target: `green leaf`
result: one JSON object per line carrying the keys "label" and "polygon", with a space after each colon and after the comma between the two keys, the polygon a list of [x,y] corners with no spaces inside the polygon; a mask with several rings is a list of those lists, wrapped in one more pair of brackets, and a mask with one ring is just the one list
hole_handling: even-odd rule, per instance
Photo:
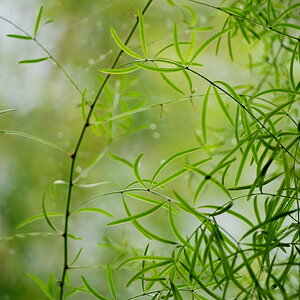
{"label": "green leaf", "polygon": [[41,58],[28,60],[24,60],[17,62],[20,64],[26,64],[33,63],[37,63],[45,61],[49,59],[49,57],[45,57]]}
{"label": "green leaf", "polygon": [[68,155],[69,155],[69,153],[65,151],[65,150],[54,144],[48,141],[38,137],[30,135],[30,134],[25,133],[17,131],[5,130],[0,130],[0,133],[9,135],[13,135],[20,136],[26,138],[31,139],[38,142],[48,146],[55,149],[59,150],[64,153]]}
{"label": "green leaf", "polygon": [[138,272],[128,281],[127,286],[127,287],[133,282],[139,278],[140,276],[149,271],[160,267],[168,265],[174,262],[172,261],[174,260],[167,260],[169,261],[165,261],[157,263],[152,264],[146,267]]}
{"label": "green leaf", "polygon": [[233,53],[232,48],[231,36],[231,32],[228,32],[227,37],[228,48],[229,54],[231,60],[234,61]]}
{"label": "green leaf", "polygon": [[77,253],[74,259],[71,263],[70,266],[71,264],[71,266],[75,264],[75,263],[78,259],[82,252],[83,248],[82,246]]}
{"label": "green leaf", "polygon": [[106,276],[107,276],[110,289],[111,293],[111,296],[112,294],[114,300],[117,300],[116,290],[113,277],[110,266],[111,265],[107,264],[106,272]]}
{"label": "green leaf", "polygon": [[49,299],[54,300],[54,297],[52,296],[50,291],[47,286],[39,277],[32,273],[27,273],[27,276],[31,277],[40,287],[42,290],[45,296]]}
{"label": "green leaf", "polygon": [[39,29],[41,19],[43,11],[43,6],[41,6],[39,10],[35,24],[34,32],[34,36],[36,37]]}
{"label": "green leaf", "polygon": [[173,294],[174,300],[183,300],[183,299],[176,285],[171,281],[170,280],[171,287]]}
{"label": "green leaf", "polygon": [[162,170],[163,169],[170,163],[177,158],[182,157],[180,156],[186,155],[193,152],[197,151],[201,149],[201,147],[195,147],[197,148],[193,148],[182,151],[175,154],[170,157],[165,161],[161,164],[161,166],[157,169],[152,178],[150,183],[150,187],[158,175]]}
{"label": "green leaf", "polygon": [[139,155],[135,161],[133,166],[133,170],[136,178],[141,185],[145,188],[147,188],[141,177],[139,173],[139,165],[138,167],[141,157],[142,159],[143,153]]}
{"label": "green leaf", "polygon": [[255,137],[258,135],[256,134],[248,143],[242,155],[242,157],[239,163],[239,167],[238,168],[235,179],[235,187],[237,187],[239,181],[243,170],[247,159],[248,154],[252,146],[254,141],[255,141]]}
{"label": "green leaf", "polygon": [[142,56],[136,53],[127,47],[121,40],[113,27],[110,27],[110,29],[112,36],[114,40],[121,50],[122,50],[127,54],[132,57],[139,59],[145,59]]}
{"label": "green leaf", "polygon": [[94,212],[98,213],[103,214],[111,218],[114,218],[114,216],[110,213],[105,210],[99,208],[93,207],[87,207],[79,209],[78,209],[71,213],[74,214],[72,213],[87,212]]}
{"label": "green leaf", "polygon": [[258,229],[271,222],[278,220],[294,213],[300,210],[298,209],[292,209],[294,210],[282,212],[273,216],[274,217],[269,218],[262,222],[257,225],[256,225],[249,230],[242,236],[241,240],[242,240],[249,235]]}
{"label": "green leaf", "polygon": [[147,45],[146,40],[144,26],[143,14],[141,10],[139,8],[138,13],[139,26],[140,36],[141,43],[142,45],[143,51],[145,58],[147,57],[148,53]]}
{"label": "green leaf", "polygon": [[[154,189],[161,186],[174,180],[180,176],[188,172],[187,168],[185,166],[184,168],[174,173],[166,178],[155,184],[152,188],[153,189]],[[204,164],[210,161],[213,158],[209,158],[202,160],[191,165],[193,167],[199,166]]]}
{"label": "green leaf", "polygon": [[205,144],[207,140],[206,127],[206,122],[207,108],[209,97],[210,89],[211,87],[210,84],[204,96],[202,107],[201,120],[202,133],[204,142]]}
{"label": "green leaf", "polygon": [[135,62],[134,64],[138,67],[146,70],[151,71],[162,73],[170,73],[177,72],[185,69],[183,68],[185,67],[169,68],[164,68],[152,66],[142,63]]}
{"label": "green leaf", "polygon": [[232,207],[233,203],[231,200],[225,207],[222,207],[214,205],[205,205],[198,207],[201,208],[211,208],[216,209],[216,212],[209,214],[209,215],[213,216],[218,215],[225,212],[230,214],[240,219],[244,222],[251,227],[255,226],[254,225],[248,218],[230,209]]}
{"label": "green leaf", "polygon": [[32,37],[28,36],[18,35],[12,34],[8,34],[7,37],[18,39],[28,40],[32,40]]}
{"label": "green leaf", "polygon": [[[140,195],[127,192],[126,191],[126,195],[128,195],[128,196],[133,198],[136,199],[144,201],[148,203],[156,204],[157,205],[161,203],[161,201],[155,200],[151,198],[143,196]],[[164,206],[161,208],[165,208]]]}
{"label": "green leaf", "polygon": [[84,89],[83,94],[82,92],[81,103],[81,109],[83,120],[86,121],[85,106],[87,104],[86,101],[86,95],[87,89]]}
{"label": "green leaf", "polygon": [[230,30],[231,30],[231,28],[227,28],[227,29],[222,30],[216,34],[210,37],[207,41],[202,44],[194,54],[191,59],[189,63],[189,65],[197,58],[200,53],[214,41],[226,33]]}
{"label": "green leaf", "polygon": [[177,25],[175,22],[174,27],[174,33],[173,31],[174,39],[174,43],[176,52],[179,58],[183,64],[185,64],[184,59],[184,58],[180,49],[179,41],[178,38],[178,34]]}
{"label": "green leaf", "polygon": [[186,241],[182,236],[177,228],[177,226],[176,226],[172,210],[171,201],[169,204],[169,217],[171,228],[174,234],[179,241],[184,245],[186,244]]}
{"label": "green leaf", "polygon": [[272,25],[272,26],[276,25],[277,21],[278,23],[280,19],[281,20],[285,15],[289,13],[293,10],[300,6],[300,3],[296,3],[296,4],[289,6],[283,11],[281,13],[274,21]]}
{"label": "green leaf", "polygon": [[149,215],[153,213],[166,203],[166,200],[165,202],[161,202],[160,204],[155,206],[150,209],[134,215],[132,215],[128,217],[111,222],[106,225],[112,226],[113,225],[117,225],[123,223],[130,222],[130,221],[139,219]]}
{"label": "green leaf", "polygon": [[[28,218],[19,224],[16,228],[17,229],[18,229],[34,221],[39,219],[43,219],[45,217],[44,214],[40,214],[38,215],[33,216],[29,218]],[[64,216],[64,214],[62,213],[49,213],[47,214],[48,218],[50,216]]]}
{"label": "green leaf", "polygon": [[173,192],[175,196],[179,201],[182,205],[182,206],[186,211],[191,213],[192,215],[196,216],[199,220],[203,221],[207,219],[204,214],[203,214],[199,212],[188,204],[188,202],[183,198],[175,191],[173,191]]}
{"label": "green leaf", "polygon": [[[177,244],[176,242],[169,240],[159,236],[148,230],[140,224],[134,219],[132,219],[132,223],[137,229],[139,231],[147,238],[156,240],[166,244]],[[123,193],[122,195],[122,199],[125,210],[129,217],[131,216],[131,214],[128,206],[127,205]]]}
{"label": "green leaf", "polygon": [[54,225],[53,225],[48,216],[46,210],[45,205],[45,201],[46,193],[43,194],[42,203],[42,207],[44,216],[46,221],[51,228],[56,232],[58,232],[58,231]]}
{"label": "green leaf", "polygon": [[127,264],[131,262],[139,261],[143,260],[142,261],[148,260],[153,261],[159,260],[166,261],[174,260],[172,258],[163,256],[147,255],[142,255],[140,256],[135,256],[127,259],[120,264],[117,268],[118,269]]}
{"label": "green leaf", "polygon": [[109,300],[109,299],[101,295],[95,291],[87,281],[84,276],[81,276],[81,278],[84,284],[91,294],[97,298],[97,299],[104,300]]}
{"label": "green leaf", "polygon": [[130,167],[131,168],[133,168],[133,164],[128,160],[115,154],[109,153],[109,154],[111,157],[112,158],[117,161],[118,161]]}
{"label": "green leaf", "polygon": [[280,23],[273,26],[276,27],[285,27],[294,29],[299,30],[300,30],[300,26],[295,24],[289,23]]}
{"label": "green leaf", "polygon": [[214,92],[217,100],[221,108],[231,125],[234,127],[234,123],[233,120],[230,115],[228,110],[225,105],[219,93],[217,88],[214,86],[213,85]]}
{"label": "green leaf", "polygon": [[103,73],[112,74],[127,74],[135,71],[139,69],[140,68],[136,66],[132,66],[127,68],[113,69],[100,69],[99,71]]}
{"label": "green leaf", "polygon": [[1,109],[0,114],[2,114],[10,112],[16,111],[16,109],[8,109],[4,110],[2,110]]}
{"label": "green leaf", "polygon": [[165,82],[171,87],[178,92],[183,95],[185,94],[182,90],[169,79],[167,78],[165,74],[161,73],[160,74]]}
{"label": "green leaf", "polygon": [[210,175],[205,172],[201,170],[191,166],[187,166],[186,168],[195,172],[205,177],[206,180],[210,180],[217,186],[230,198],[231,198],[231,196],[227,188],[220,182]]}
{"label": "green leaf", "polygon": [[296,58],[297,48],[299,47],[299,43],[298,42],[295,46],[291,59],[289,71],[289,75],[291,84],[294,90],[296,89],[296,87],[294,75],[294,66]]}

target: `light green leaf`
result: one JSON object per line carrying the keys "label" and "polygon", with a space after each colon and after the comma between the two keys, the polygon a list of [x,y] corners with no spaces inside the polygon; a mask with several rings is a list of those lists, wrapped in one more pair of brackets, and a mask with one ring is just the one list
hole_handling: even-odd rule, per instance
{"label": "light green leaf", "polygon": [[33,63],[37,63],[45,61],[49,59],[49,57],[45,57],[41,58],[28,60],[24,60],[17,62],[20,64],[26,64]]}
{"label": "light green leaf", "polygon": [[166,200],[165,202],[161,202],[160,204],[155,206],[150,209],[134,215],[132,215],[128,217],[111,222],[106,225],[112,226],[110,225],[117,225],[123,223],[130,222],[130,221],[139,219],[149,215],[153,213],[166,203]]}
{"label": "light green leaf", "polygon": [[138,12],[139,24],[140,38],[144,54],[145,58],[147,57],[148,53],[146,38],[145,36],[144,23],[142,11],[139,8]]}
{"label": "light green leaf", "polygon": [[46,193],[43,194],[42,203],[42,207],[44,216],[46,221],[51,228],[56,232],[58,232],[58,231],[54,225],[53,225],[48,216],[46,210],[45,205],[45,201]]}
{"label": "light green leaf", "polygon": [[119,47],[122,50],[127,54],[132,57],[139,59],[145,59],[142,56],[136,53],[127,47],[121,40],[113,27],[110,27],[110,29],[112,36],[116,43]]}
{"label": "light green leaf", "polygon": [[185,94],[182,90],[169,79],[168,79],[164,73],[160,73],[160,74],[165,82],[171,87],[178,92],[183,95]]}
{"label": "light green leaf", "polygon": [[110,287],[111,295],[112,295],[114,300],[117,300],[116,290],[113,277],[111,269],[109,264],[107,264],[106,273],[106,275],[108,279],[109,287]]}
{"label": "light green leaf", "polygon": [[100,69],[99,71],[103,73],[112,74],[125,74],[133,72],[139,69],[140,68],[136,66],[132,66],[127,68],[113,69]]}
{"label": "light green leaf", "polygon": [[[40,214],[38,215],[33,216],[29,218],[28,218],[19,224],[16,228],[17,229],[18,229],[34,221],[39,219],[43,219],[45,217],[44,214]],[[64,216],[64,214],[62,213],[49,213],[47,214],[48,218],[50,216]]]}
{"label": "light green leaf", "polygon": [[135,62],[137,63],[133,63],[138,67],[147,70],[162,73],[171,73],[180,71],[185,69],[183,68],[185,67],[169,68],[164,68],[152,66],[142,63]]}
{"label": "light green leaf", "polygon": [[98,213],[103,214],[111,218],[114,218],[114,216],[110,213],[105,210],[99,208],[93,207],[87,207],[79,209],[78,209],[71,213],[89,212],[94,212]]}
{"label": "light green leaf", "polygon": [[178,36],[177,24],[175,22],[174,27],[174,33],[173,31],[174,41],[175,49],[178,56],[182,63],[185,64],[184,59],[184,58],[180,49],[180,47],[179,43]]}
{"label": "light green leaf", "polygon": [[89,283],[87,281],[84,276],[81,276],[81,278],[84,284],[91,294],[97,298],[97,299],[104,300],[109,300],[109,299],[101,295],[93,289]]}
{"label": "light green leaf", "polygon": [[10,112],[16,111],[16,109],[8,109],[4,110],[2,110],[1,109],[0,114],[2,114]]}
{"label": "light green leaf", "polygon": [[146,188],[146,186],[141,177],[139,173],[139,163],[143,155],[143,153],[139,155],[135,161],[133,166],[133,170],[136,178],[141,185],[145,188]]}
{"label": "light green leaf", "polygon": [[34,36],[36,37],[39,29],[41,19],[43,11],[43,6],[41,6],[39,10],[35,24],[34,32]]}
{"label": "light green leaf", "polygon": [[209,86],[204,96],[202,107],[201,122],[202,131],[204,143],[206,143],[207,138],[206,131],[206,122],[207,108],[209,96],[211,86]]}
{"label": "light green leaf", "polygon": [[51,293],[47,286],[39,277],[32,273],[27,273],[27,276],[31,277],[40,287],[42,290],[45,296],[49,299],[53,300],[54,298],[51,294]]}
{"label": "light green leaf", "polygon": [[276,25],[277,21],[278,23],[280,19],[281,20],[285,15],[289,13],[293,10],[300,6],[300,3],[296,3],[296,4],[289,6],[283,11],[281,13],[276,19],[273,23],[272,26]]}
{"label": "light green leaf", "polygon": [[216,34],[210,37],[207,41],[202,44],[194,54],[191,59],[189,63],[190,64],[197,58],[200,53],[214,41],[226,33],[230,30],[231,30],[231,28],[227,28],[227,29],[222,30]]}
{"label": "light green leaf", "polygon": [[19,35],[13,34],[8,34],[7,37],[18,39],[28,40],[32,40],[32,37],[28,36]]}
{"label": "light green leaf", "polygon": [[183,300],[183,299],[176,285],[171,281],[170,284],[171,284],[171,288],[173,293],[174,300]]}
{"label": "light green leaf", "polygon": [[219,93],[217,88],[214,86],[213,85],[214,92],[217,100],[222,110],[232,126],[234,127],[234,123],[230,115],[228,110],[225,105]]}
{"label": "light green leaf", "polygon": [[[153,189],[154,189],[161,186],[174,180],[180,176],[188,172],[188,170],[185,166],[184,168],[174,173],[166,178],[155,184],[152,188]],[[212,158],[208,158],[203,160],[202,160],[191,165],[192,166],[194,167],[202,165],[210,161],[211,159]]]}
{"label": "light green leaf", "polygon": [[131,168],[133,168],[133,164],[128,160],[115,154],[109,153],[109,154],[111,157],[112,158],[117,161],[118,161],[130,167]]}
{"label": "light green leaf", "polygon": [[25,133],[17,131],[5,130],[0,130],[0,133],[10,135],[14,135],[24,137],[30,139],[31,139],[38,142],[48,146],[55,149],[59,150],[64,153],[68,155],[69,157],[69,153],[65,151],[65,150],[54,144],[48,141],[38,137],[30,135],[30,134]]}
{"label": "light green leaf", "polygon": [[150,183],[150,187],[158,175],[162,170],[163,169],[170,163],[177,158],[182,157],[180,156],[186,155],[193,152],[197,151],[201,149],[201,147],[195,147],[197,148],[193,148],[182,151],[175,154],[170,157],[165,161],[161,164],[161,166],[157,169],[152,178]]}

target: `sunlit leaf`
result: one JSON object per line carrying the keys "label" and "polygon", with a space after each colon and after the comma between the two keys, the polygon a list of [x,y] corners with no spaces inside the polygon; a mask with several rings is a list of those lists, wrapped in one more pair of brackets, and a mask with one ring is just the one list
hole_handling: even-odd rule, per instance
{"label": "sunlit leaf", "polygon": [[122,50],[127,54],[132,57],[139,59],[143,59],[144,58],[140,55],[136,53],[127,47],[121,40],[113,27],[110,27],[110,31],[114,40],[121,50]]}
{"label": "sunlit leaf", "polygon": [[41,6],[38,13],[35,24],[34,31],[34,36],[36,37],[38,32],[42,16],[43,10],[43,6]]}

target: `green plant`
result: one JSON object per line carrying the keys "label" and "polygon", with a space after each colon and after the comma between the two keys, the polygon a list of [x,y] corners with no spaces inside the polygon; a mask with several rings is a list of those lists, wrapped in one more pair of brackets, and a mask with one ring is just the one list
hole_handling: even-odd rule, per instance
{"label": "green plant", "polygon": [[[183,22],[172,25],[172,39],[154,52],[148,41],[148,33],[145,24],[153,0],[149,0],[137,13],[136,21],[126,38],[121,38],[117,29],[111,27],[110,31],[119,51],[109,68],[101,68],[100,86],[92,99],[87,94],[87,90],[82,90],[57,60],[37,39],[43,13],[43,6],[39,11],[32,35],[5,18],[0,18],[21,31],[22,35],[8,34],[10,38],[32,41],[46,53],[47,57],[20,61],[20,63],[36,63],[51,59],[63,73],[80,94],[83,125],[73,151],[69,152],[49,141],[16,131],[2,130],[3,134],[21,135],[62,151],[70,160],[68,180],[56,180],[51,189],[60,184],[68,187],[64,211],[49,213],[46,208],[47,191],[42,198],[42,213],[26,220],[18,226],[22,227],[42,217],[56,235],[63,239],[63,257],[61,278],[54,289],[52,281],[47,286],[37,275],[29,274],[39,285],[48,299],[61,299],[81,293],[103,299],[123,297],[116,289],[113,268],[120,271],[129,266],[130,277],[122,275],[128,286],[136,284],[128,299],[146,298],[161,299],[296,299],[300,293],[299,276],[299,188],[298,151],[300,126],[298,102],[300,93],[299,68],[300,53],[298,15],[300,3],[277,1],[234,1],[230,4],[217,6],[197,1],[183,1],[186,5],[168,0],[170,7],[183,15]],[[70,239],[80,239],[69,231],[70,218],[78,213],[93,212],[113,218],[115,213],[90,204],[113,194],[122,204],[126,215],[108,223],[109,227],[129,223],[150,242],[142,249],[138,246],[128,252],[119,250],[120,258],[101,267],[105,269],[108,289],[102,295],[85,274],[80,274],[81,281],[76,286],[72,282],[72,271],[96,267],[75,265],[84,249],[81,245],[72,260],[70,253]],[[132,116],[160,107],[160,118],[165,114],[164,107],[184,101],[192,107],[196,121],[191,131],[195,132],[195,145],[174,153],[146,176],[142,175],[141,165],[143,154],[138,155],[134,162],[110,151],[117,137],[139,129],[133,126]],[[82,178],[108,154],[114,160],[127,166],[136,178],[124,188],[111,189],[90,198],[73,201],[75,187],[91,188],[107,183],[87,184],[81,182]],[[206,63],[202,57],[208,49],[219,55],[227,54],[231,62],[237,59],[252,72],[252,81],[236,86],[233,79],[221,80],[208,69],[202,71]],[[139,95],[133,95],[138,86],[133,83],[137,71],[140,75],[139,85],[153,77],[142,77],[147,70],[162,78],[166,85],[184,98],[148,104],[139,101]],[[102,138],[102,150],[77,177],[75,172],[83,141],[89,129]],[[199,32],[213,29],[202,25],[197,17],[198,11],[205,8],[219,14],[223,23],[205,39]],[[246,226],[242,234],[238,234],[224,222],[222,218],[228,218],[238,226]],[[136,102],[131,106],[118,98],[130,90]],[[132,48],[129,43],[137,30],[139,32],[140,48]],[[235,41],[248,43],[242,50],[249,53],[247,64]],[[55,215],[63,218],[62,229],[52,220]],[[158,234],[155,223],[163,217],[163,229]],[[188,31],[188,41],[181,38],[183,28]],[[204,93],[198,94],[195,88],[201,82]],[[182,165],[172,169],[174,162],[182,160]],[[154,219],[154,223],[145,223],[140,219]],[[213,203],[203,199],[212,194]],[[109,239],[107,243],[113,249],[116,245]],[[252,215],[242,210],[243,206],[252,211]],[[191,219],[194,221],[187,227],[183,224]],[[167,133],[176,138],[176,131]],[[210,65],[219,64],[214,60]]]}

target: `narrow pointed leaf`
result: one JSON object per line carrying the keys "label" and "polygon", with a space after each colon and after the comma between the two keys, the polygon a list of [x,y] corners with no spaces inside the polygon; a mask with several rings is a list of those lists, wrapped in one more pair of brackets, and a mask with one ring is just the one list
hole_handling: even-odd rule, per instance
{"label": "narrow pointed leaf", "polygon": [[171,87],[179,93],[183,95],[185,94],[180,88],[169,79],[168,78],[164,73],[162,73],[160,74],[165,82]]}
{"label": "narrow pointed leaf", "polygon": [[20,35],[12,34],[8,34],[7,37],[18,39],[28,40],[32,40],[32,37],[28,36]]}
{"label": "narrow pointed leaf", "polygon": [[86,208],[81,208],[76,210],[73,212],[72,213],[89,212],[94,212],[102,214],[107,216],[111,218],[114,218],[114,216],[110,213],[105,210],[99,208],[93,207],[84,207]]}
{"label": "narrow pointed leaf", "polygon": [[93,289],[89,283],[87,281],[84,276],[81,276],[81,278],[84,284],[91,294],[97,298],[97,299],[104,300],[109,300],[109,299],[101,295]]}
{"label": "narrow pointed leaf", "polygon": [[42,207],[44,216],[46,221],[51,228],[56,232],[58,232],[58,231],[54,225],[52,223],[47,214],[45,205],[45,201],[46,193],[43,194],[42,203]]}
{"label": "narrow pointed leaf", "polygon": [[112,36],[114,40],[121,50],[122,50],[127,54],[132,57],[139,59],[143,59],[144,58],[140,55],[136,53],[127,47],[121,40],[113,27],[110,27],[110,29]]}
{"label": "narrow pointed leaf", "polygon": [[132,66],[127,68],[113,69],[100,69],[99,71],[103,73],[112,74],[125,74],[133,72],[139,69],[140,68],[136,66]]}
{"label": "narrow pointed leaf", "polygon": [[26,274],[30,277],[39,285],[43,292],[45,296],[49,299],[54,300],[54,298],[51,294],[51,293],[47,286],[39,277],[32,273],[28,273]]}
{"label": "narrow pointed leaf", "polygon": [[205,144],[207,140],[206,128],[207,126],[206,122],[207,110],[208,101],[209,99],[210,87],[212,86],[209,86],[204,96],[202,107],[201,120],[202,133],[204,142]]}
{"label": "narrow pointed leaf", "polygon": [[217,100],[221,108],[231,125],[234,127],[234,123],[232,118],[231,118],[230,114],[223,101],[219,93],[217,88],[214,86],[213,85],[214,92]]}
{"label": "narrow pointed leaf", "polygon": [[25,133],[16,131],[6,130],[0,130],[0,133],[10,135],[14,135],[19,136],[33,140],[48,146],[55,149],[59,150],[64,153],[68,155],[70,154],[65,151],[65,150],[54,144],[53,143],[38,137]]}
{"label": "narrow pointed leaf", "polygon": [[135,161],[133,166],[133,170],[136,178],[139,183],[145,188],[146,188],[146,186],[141,177],[139,171],[139,163],[143,155],[143,153],[139,155]]}
{"label": "narrow pointed leaf", "polygon": [[110,289],[111,294],[114,300],[117,300],[117,297],[115,285],[111,269],[109,264],[107,264],[106,272],[106,276],[107,276]]}
{"label": "narrow pointed leaf", "polygon": [[166,203],[167,202],[161,202],[160,204],[155,206],[150,209],[134,215],[132,215],[126,218],[121,219],[108,223],[107,225],[111,226],[113,225],[117,225],[123,223],[130,222],[130,221],[139,219],[147,216],[153,213]]}
{"label": "narrow pointed leaf", "polygon": [[180,156],[186,155],[193,152],[197,151],[201,149],[201,147],[195,147],[197,148],[192,148],[175,154],[170,157],[165,161],[164,161],[161,165],[156,171],[153,176],[151,180],[150,186],[151,186],[153,182],[161,171],[170,163],[177,158],[182,157]]}
{"label": "narrow pointed leaf", "polygon": [[[188,172],[188,170],[185,166],[184,168],[176,172],[164,179],[157,183],[152,187],[153,189],[161,186],[174,180],[179,177]],[[210,161],[213,158],[209,158],[202,160],[191,165],[193,167],[199,166],[204,164]]]}
{"label": "narrow pointed leaf", "polygon": [[170,73],[177,72],[185,69],[183,68],[185,67],[169,68],[165,68],[157,67],[149,65],[142,63],[141,63],[135,62],[137,63],[133,63],[138,67],[147,70],[162,73]]}
{"label": "narrow pointed leaf", "polygon": [[148,53],[147,44],[145,34],[144,25],[143,14],[141,10],[139,8],[138,12],[139,24],[140,38],[143,50],[144,56],[147,57]]}
{"label": "narrow pointed leaf", "polygon": [[197,58],[200,53],[214,41],[226,33],[230,30],[231,30],[231,28],[227,28],[227,29],[222,30],[216,34],[212,36],[206,41],[202,44],[194,54],[191,59],[189,63],[190,64]]}
{"label": "narrow pointed leaf", "polygon": [[34,36],[36,37],[38,32],[42,16],[43,10],[43,6],[41,6],[38,13],[35,24],[34,31]]}
{"label": "narrow pointed leaf", "polygon": [[33,63],[37,63],[45,61],[49,59],[49,57],[45,57],[41,58],[28,60],[24,60],[17,62],[20,64],[26,64]]}
{"label": "narrow pointed leaf", "polygon": [[171,281],[170,284],[171,284],[171,288],[173,293],[174,300],[183,300],[183,299],[176,285]]}
{"label": "narrow pointed leaf", "polygon": [[[33,216],[29,218],[28,218],[19,224],[16,228],[17,229],[18,229],[36,220],[43,219],[45,217],[44,214],[41,214]],[[64,216],[64,214],[62,213],[47,213],[48,218],[50,216]]]}
{"label": "narrow pointed leaf", "polygon": [[183,64],[184,64],[184,60],[180,47],[179,43],[178,36],[177,24],[175,22],[174,27],[174,31],[173,33],[174,37],[174,41],[175,49],[179,59],[180,59]]}

